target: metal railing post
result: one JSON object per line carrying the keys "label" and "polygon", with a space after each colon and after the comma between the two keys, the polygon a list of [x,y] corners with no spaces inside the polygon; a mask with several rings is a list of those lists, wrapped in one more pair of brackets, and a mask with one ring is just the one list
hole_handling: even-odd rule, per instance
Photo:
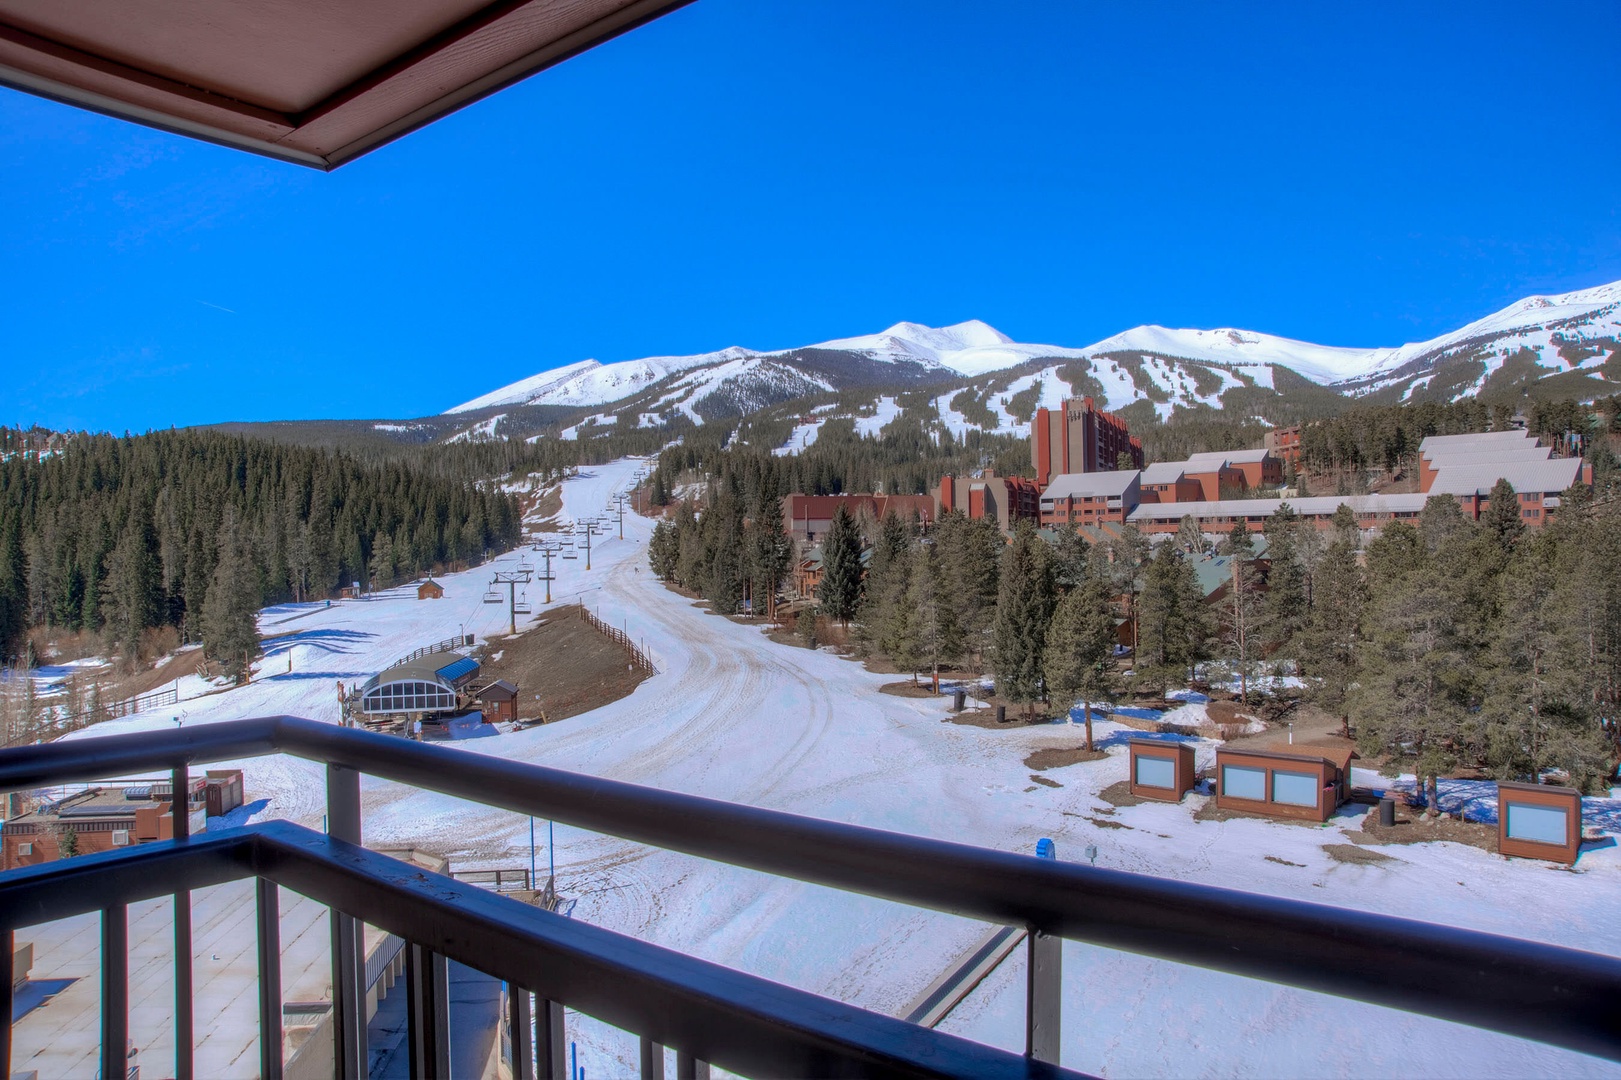
{"label": "metal railing post", "polygon": [[508,1022],[512,1080],[534,1080],[534,1035],[532,1021],[533,1017],[530,992],[514,984],[508,983]]}
{"label": "metal railing post", "polygon": [[1062,939],[1031,927],[1027,937],[1027,1041],[1026,1056],[1035,1060],[1058,1065],[1060,1056],[1062,977]]}
{"label": "metal railing post", "polygon": [[711,1074],[709,1063],[696,1058],[689,1052],[677,1050],[676,1072],[677,1080],[710,1080]]}
{"label": "metal railing post", "polygon": [[449,1050],[448,963],[445,957],[415,943],[408,943],[406,964],[408,1030],[407,1035],[410,1076],[419,1080],[450,1080]]}
{"label": "metal railing post", "polygon": [[[175,961],[174,989],[175,993],[175,1080],[193,1080],[194,1034],[193,976],[194,966],[191,896],[189,890],[180,890],[173,895],[174,915],[173,921]],[[174,840],[184,840],[190,837],[189,768],[185,763],[174,767],[171,778],[171,811]]]}
{"label": "metal railing post", "polygon": [[[367,1074],[366,1027],[366,989],[363,985],[364,961],[364,936],[358,920],[335,909],[331,913],[334,1075],[342,1080],[362,1080]],[[362,842],[358,771],[339,765],[327,764],[327,831],[330,836],[358,845]]]}
{"label": "metal railing post", "polygon": [[261,1080],[281,1080],[283,1065],[283,1015],[279,913],[279,888],[272,880],[256,879]]}
{"label": "metal railing post", "polygon": [[123,1080],[127,1076],[128,1040],[128,935],[127,906],[120,904],[102,909],[101,958],[101,1026],[100,1069],[102,1077]]}
{"label": "metal railing post", "polygon": [[11,1077],[11,1020],[13,1007],[14,955],[14,935],[11,930],[0,932],[0,1019],[5,1022],[0,1024],[0,1076]]}
{"label": "metal railing post", "polygon": [[536,1066],[537,1080],[566,1080],[568,1073],[566,1054],[567,1047],[564,1018],[564,1005],[536,995]]}
{"label": "metal railing post", "polygon": [[664,1047],[643,1035],[640,1039],[640,1080],[665,1080],[665,1064]]}

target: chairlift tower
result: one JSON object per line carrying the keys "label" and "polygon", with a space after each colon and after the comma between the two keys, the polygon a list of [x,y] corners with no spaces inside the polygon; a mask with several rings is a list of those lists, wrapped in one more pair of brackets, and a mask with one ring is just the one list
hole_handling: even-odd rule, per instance
{"label": "chairlift tower", "polygon": [[[520,606],[517,600],[517,586],[522,585],[526,586],[532,579],[533,571],[496,571],[491,584],[491,591],[496,597],[495,603],[499,603],[498,585],[504,584],[508,585],[509,634],[516,635],[516,615]],[[523,613],[529,613],[529,605],[523,604]],[[490,602],[488,592],[484,602]]]}
{"label": "chairlift tower", "polygon": [[561,551],[561,545],[541,544],[535,546],[534,550],[542,554],[545,563],[544,572],[533,580],[545,582],[545,603],[550,604],[552,600],[551,585],[556,578],[552,568],[552,558]]}
{"label": "chairlift tower", "polygon": [[616,511],[619,535],[619,539],[624,540],[624,534],[623,530],[627,496],[621,492],[612,497],[616,505]]}
{"label": "chairlift tower", "polygon": [[597,535],[601,535],[600,530],[603,523],[598,519],[586,519],[579,523],[580,531],[584,538],[586,557],[586,571],[591,569],[592,538]]}

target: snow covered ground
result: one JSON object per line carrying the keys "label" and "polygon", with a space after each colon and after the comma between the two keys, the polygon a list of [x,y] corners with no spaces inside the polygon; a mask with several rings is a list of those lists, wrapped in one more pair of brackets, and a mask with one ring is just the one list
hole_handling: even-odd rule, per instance
{"label": "snow covered ground", "polygon": [[[661,671],[621,702],[541,728],[476,741],[462,749],[815,816],[1026,853],[1047,836],[1067,859],[1096,844],[1099,865],[1621,953],[1621,856],[1614,847],[1584,853],[1575,872],[1446,843],[1380,848],[1397,861],[1374,866],[1340,864],[1322,849],[1361,824],[1353,807],[1321,827],[1256,820],[1194,821],[1199,795],[1182,804],[1109,808],[1096,793],[1126,776],[1124,727],[1104,721],[1095,726],[1109,759],[1047,771],[1060,788],[1036,785],[1022,759],[1037,748],[1077,746],[1079,729],[1061,724],[999,732],[946,723],[946,699],[908,699],[876,692],[888,680],[831,654],[775,645],[754,628],[716,617],[655,582],[645,563],[651,521],[627,514],[624,535],[598,541],[591,573],[565,562],[553,600],[583,602],[645,644]],[[1621,1075],[1620,1065],[1387,1010],[1066,942],[1063,1064],[1110,1075]],[[560,826],[556,832],[558,885],[579,919],[893,1015],[984,932],[972,922],[698,860]],[[279,606],[263,614],[269,653],[252,685],[180,705],[187,725],[281,712],[334,721],[336,681],[356,682],[414,648],[464,630],[481,636],[504,627],[506,609],[479,603],[491,566],[444,578],[445,599],[419,602],[409,588],[355,602]],[[529,819],[370,779],[363,786],[366,843],[377,846],[413,845],[449,855],[458,867],[529,865]],[[1023,1050],[1023,953],[992,974],[941,1027],[1012,1050]],[[274,757],[242,762],[255,818],[284,816],[319,828],[324,790],[316,767]],[[634,1074],[635,1040],[571,1014],[581,1064],[593,1077]],[[563,487],[564,516],[591,516],[628,483],[638,461],[584,469]],[[104,724],[80,737],[169,726],[170,710]],[[1591,807],[1616,822],[1615,806],[1596,799]],[[1201,765],[1208,765],[1215,744],[1199,742]]]}

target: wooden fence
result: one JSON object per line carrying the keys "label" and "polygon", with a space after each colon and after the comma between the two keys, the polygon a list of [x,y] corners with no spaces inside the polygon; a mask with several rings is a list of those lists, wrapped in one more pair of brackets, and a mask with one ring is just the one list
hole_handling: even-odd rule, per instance
{"label": "wooden fence", "polygon": [[395,667],[425,656],[440,652],[450,651],[471,646],[473,642],[473,635],[454,636],[416,650],[412,653],[395,661],[390,667]]}
{"label": "wooden fence", "polygon": [[632,655],[633,662],[640,668],[651,675],[657,673],[658,669],[648,654],[622,630],[606,623],[582,605],[579,609],[582,618],[596,630],[623,647]]}
{"label": "wooden fence", "polygon": [[57,717],[56,724],[67,730],[76,730],[91,723],[120,718],[153,709],[178,703],[178,689],[171,687],[170,689],[136,697]]}

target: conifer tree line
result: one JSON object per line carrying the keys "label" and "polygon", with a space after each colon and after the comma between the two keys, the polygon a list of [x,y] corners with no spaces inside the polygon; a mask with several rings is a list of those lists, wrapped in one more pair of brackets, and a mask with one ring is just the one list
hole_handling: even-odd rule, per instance
{"label": "conifer tree line", "polygon": [[173,626],[185,640],[203,640],[213,656],[235,670],[254,649],[252,614],[265,603],[321,598],[353,580],[382,587],[438,566],[481,559],[486,551],[510,548],[522,535],[516,499],[496,489],[438,475],[406,460],[364,464],[348,455],[188,429],[133,436],[75,435],[50,456],[15,455],[0,463],[0,656],[10,658],[24,650],[29,627],[98,632],[118,654],[135,655],[147,630]]}
{"label": "conifer tree line", "polygon": [[[1561,513],[1541,531],[1523,527],[1515,494],[1504,482],[1480,522],[1467,519],[1450,496],[1432,497],[1415,523],[1394,522],[1370,540],[1344,506],[1326,531],[1307,524],[1283,501],[1255,537],[1242,527],[1214,544],[1188,519],[1180,533],[1152,542],[1129,525],[1114,542],[1092,546],[1071,530],[1044,535],[1022,522],[1005,538],[993,522],[947,511],[931,529],[893,514],[863,523],[840,509],[820,544],[824,570],[816,600],[822,616],[849,624],[856,647],[880,652],[913,676],[951,667],[990,671],[1000,698],[1029,710],[1038,702],[1078,706],[1091,740],[1092,705],[1126,696],[1153,697],[1200,680],[1227,681],[1248,701],[1262,673],[1293,672],[1303,677],[1305,696],[1344,722],[1366,757],[1417,775],[1433,796],[1437,776],[1472,773],[1529,781],[1555,770],[1588,791],[1604,786],[1621,756],[1621,512],[1593,501],[1580,485],[1565,495]],[[769,549],[782,559],[781,519],[757,504],[738,527],[739,495],[721,493],[719,513],[684,503],[655,533],[653,569],[733,610],[746,580],[758,598],[777,576],[750,560],[762,534],[777,534]],[[1212,555],[1228,556],[1214,592],[1200,585],[1196,569]]]}
{"label": "conifer tree line", "polygon": [[[1390,469],[1415,466],[1420,442],[1427,436],[1513,430],[1517,406],[1504,402],[1490,402],[1472,398],[1453,403],[1426,402],[1353,407],[1334,417],[1305,422],[1301,430],[1301,463],[1313,471],[1364,468]],[[1615,419],[1621,406],[1614,398],[1598,403],[1596,416],[1583,404],[1573,401],[1534,402],[1525,409],[1526,431],[1543,439],[1545,445],[1572,435],[1584,441],[1593,435],[1621,430]],[[1584,444],[1579,441],[1572,449],[1579,452]]]}
{"label": "conifer tree line", "polygon": [[752,498],[765,474],[770,473],[779,496],[795,493],[822,495],[850,493],[925,494],[937,491],[942,474],[966,475],[989,466],[1004,475],[1024,475],[1030,471],[1029,440],[970,431],[960,440],[946,433],[935,441],[916,422],[892,424],[881,437],[857,437],[849,420],[828,420],[815,443],[798,454],[777,456],[767,448],[722,446],[719,440],[690,439],[661,452],[653,480],[654,505],[668,505],[682,476],[735,474],[745,496]]}

